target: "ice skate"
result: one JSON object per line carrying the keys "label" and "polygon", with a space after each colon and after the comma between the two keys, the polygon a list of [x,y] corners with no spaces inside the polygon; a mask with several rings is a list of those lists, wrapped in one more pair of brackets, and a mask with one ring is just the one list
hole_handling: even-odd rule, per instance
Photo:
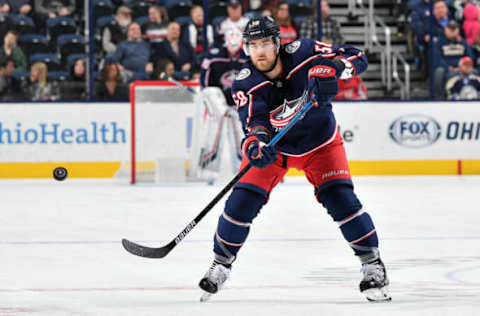
{"label": "ice skate", "polygon": [[222,287],[224,283],[228,279],[231,269],[231,265],[223,264],[215,260],[214,260],[211,266],[203,278],[200,280],[199,285],[200,288],[205,291],[205,292],[200,299],[201,303],[207,301],[211,296],[213,294],[217,293]]}
{"label": "ice skate", "polygon": [[391,301],[391,297],[388,292],[388,288],[389,282],[386,271],[385,267],[382,261],[379,258],[372,262],[366,263],[362,265],[363,278],[359,286],[360,290],[366,297],[368,301],[375,302],[380,302]]}

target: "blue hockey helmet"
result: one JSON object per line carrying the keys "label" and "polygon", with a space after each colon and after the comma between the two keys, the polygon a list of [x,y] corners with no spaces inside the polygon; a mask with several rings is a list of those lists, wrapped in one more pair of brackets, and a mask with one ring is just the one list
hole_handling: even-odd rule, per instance
{"label": "blue hockey helmet", "polygon": [[264,16],[266,17],[255,18],[250,20],[247,24],[243,33],[244,46],[245,54],[249,56],[248,45],[249,41],[263,38],[272,37],[273,42],[277,47],[277,54],[280,47],[280,28],[271,16]]}

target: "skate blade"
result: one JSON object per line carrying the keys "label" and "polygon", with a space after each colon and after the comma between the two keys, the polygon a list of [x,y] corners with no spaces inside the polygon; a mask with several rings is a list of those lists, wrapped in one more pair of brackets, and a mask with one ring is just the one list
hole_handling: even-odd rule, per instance
{"label": "skate blade", "polygon": [[386,287],[382,287],[384,288],[374,288],[366,290],[363,293],[368,301],[373,302],[387,302],[393,300],[388,292],[388,288]]}
{"label": "skate blade", "polygon": [[204,292],[202,296],[200,298],[200,302],[205,302],[209,301],[212,295],[211,293],[205,292]]}

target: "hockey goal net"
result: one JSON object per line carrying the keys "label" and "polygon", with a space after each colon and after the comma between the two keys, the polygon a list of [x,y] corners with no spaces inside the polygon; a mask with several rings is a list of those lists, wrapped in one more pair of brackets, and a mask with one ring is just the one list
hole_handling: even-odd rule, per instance
{"label": "hockey goal net", "polygon": [[131,184],[145,182],[170,183],[192,181],[197,181],[195,167],[189,163],[192,149],[192,137],[194,133],[194,127],[193,116],[195,112],[195,99],[199,95],[188,91],[186,87],[198,91],[198,84],[190,82],[180,82],[181,85],[168,81],[136,81],[130,85],[130,107],[131,127],[130,160],[123,162],[115,177],[123,180],[128,179]]}

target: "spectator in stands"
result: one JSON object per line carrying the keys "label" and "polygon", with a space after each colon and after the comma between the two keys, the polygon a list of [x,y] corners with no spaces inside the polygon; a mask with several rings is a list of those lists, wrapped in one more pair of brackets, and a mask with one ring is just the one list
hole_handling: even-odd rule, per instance
{"label": "spectator in stands", "polygon": [[0,1],[0,13],[7,14],[11,13],[10,12],[10,7],[9,3],[5,0],[1,0],[3,1]]}
{"label": "spectator in stands", "polygon": [[427,68],[429,63],[429,44],[432,37],[434,44],[438,39],[438,38],[443,36],[445,25],[450,21],[448,7],[446,1],[442,0],[431,0],[434,1],[433,5],[434,23],[432,33],[430,35],[430,0],[419,0],[420,1],[412,6],[411,24],[414,35],[413,53],[417,56],[417,67],[422,70],[422,73],[426,75],[428,72]]}
{"label": "spectator in stands", "polygon": [[408,0],[395,0],[394,4],[390,6],[390,14],[392,17],[396,17],[397,32],[397,36],[399,37],[403,37],[406,27],[409,15]]}
{"label": "spectator in stands", "polygon": [[128,27],[127,34],[128,39],[119,43],[116,50],[113,54],[106,57],[106,61],[108,62],[112,61],[120,64],[120,70],[123,72],[124,68],[132,72],[153,72],[153,65],[149,62],[151,55],[150,46],[148,42],[142,40],[141,28],[139,24],[133,21]]}
{"label": "spectator in stands", "polygon": [[282,1],[278,3],[276,8],[274,12],[274,18],[279,26],[280,30],[280,38],[281,44],[285,44],[289,43],[293,41],[297,38],[297,32],[292,18],[290,14],[289,7],[288,3]]}
{"label": "spectator in stands", "polygon": [[437,38],[443,34],[443,30],[450,20],[448,7],[446,1],[442,0],[435,0],[433,6],[433,13],[435,18],[435,22],[432,34],[429,34],[429,18],[430,14],[429,7],[429,0],[421,0],[418,4],[414,9],[412,13],[412,26],[414,31],[416,35],[417,43],[425,47],[430,41],[431,37]]}
{"label": "spectator in stands", "polygon": [[4,60],[5,65],[4,78],[7,83],[7,87],[6,92],[4,89],[3,101],[12,100],[16,98],[21,95],[25,96],[23,91],[22,93],[22,80],[18,79],[13,76],[14,70],[15,65],[13,60],[10,56],[6,58],[0,58]]}
{"label": "spectator in stands", "polygon": [[458,24],[452,19],[445,28],[444,32],[444,36],[440,37],[438,41],[434,43],[434,48],[435,82],[435,87],[438,98],[444,98],[445,79],[454,75],[453,71],[458,71],[458,67],[460,59],[465,56],[472,58],[473,56],[471,48],[468,44],[460,35]]}
{"label": "spectator in stands", "polygon": [[260,16],[263,17],[268,16],[272,16],[272,11],[268,9],[264,9],[263,11],[262,9]]}
{"label": "spectator in stands", "polygon": [[[110,0],[116,7],[137,1],[139,1],[140,0]],[[165,0],[141,0],[141,1],[146,2],[152,5],[160,5],[166,2]]]}
{"label": "spectator in stands", "polygon": [[102,43],[103,49],[106,54],[110,54],[114,53],[119,43],[127,39],[127,29],[129,25],[132,21],[131,13],[131,9],[125,6],[121,6],[117,9],[114,21],[106,26],[103,31],[102,39]]}
{"label": "spectator in stands", "polygon": [[4,45],[3,44],[3,41],[5,36],[8,31],[14,29],[14,25],[11,19],[8,15],[7,13],[0,13],[0,46]]}
{"label": "spectator in stands", "polygon": [[70,67],[69,72],[70,75],[69,78],[60,84],[60,88],[63,99],[83,99],[87,97],[85,86],[86,86],[86,68],[85,61],[81,58],[74,61]]}
{"label": "spectator in stands", "polygon": [[54,100],[58,99],[58,87],[51,83],[47,82],[48,71],[45,63],[41,62],[35,62],[31,67],[29,80],[23,90],[25,91],[28,97],[33,101],[37,101]]}
{"label": "spectator in stands", "polygon": [[123,100],[128,99],[128,89],[122,82],[119,65],[113,62],[105,65],[101,72],[100,78],[100,82],[96,83],[95,95],[98,99],[105,100]]}
{"label": "spectator in stands", "polygon": [[260,12],[267,10],[271,12],[275,9],[278,0],[243,0],[242,2],[242,6],[243,12],[247,12],[251,11]]}
{"label": "spectator in stands", "polygon": [[476,41],[477,35],[480,29],[480,21],[478,20],[479,14],[479,9],[476,5],[470,4],[466,5],[463,11],[464,13],[464,18],[463,29],[467,43],[471,45]]}
{"label": "spectator in stands", "polygon": [[45,21],[50,18],[55,18],[59,16],[68,16],[72,15],[75,9],[75,0],[35,0],[35,13],[39,16],[42,21]]}
{"label": "spectator in stands", "polygon": [[[203,33],[204,15],[203,8],[197,5],[192,7],[190,14],[192,22],[185,26],[182,32],[183,41],[190,46],[194,54],[199,56],[207,50],[203,46]],[[213,43],[213,29],[211,25],[207,25],[207,36],[208,44],[210,47]]]}
{"label": "spectator in stands", "polygon": [[479,31],[475,40],[471,45],[473,58],[474,63],[477,67],[480,66],[480,31]]}
{"label": "spectator in stands", "polygon": [[364,100],[368,99],[368,94],[367,89],[361,77],[359,76],[355,76],[351,78],[344,80],[338,80],[338,93],[335,99],[338,100]]}
{"label": "spectator in stands", "polygon": [[142,29],[144,34],[144,38],[148,40],[152,46],[164,40],[167,34],[168,16],[165,8],[157,5],[152,5],[148,10],[149,21],[144,25]]}
{"label": "spectator in stands", "polygon": [[459,66],[459,73],[450,78],[447,82],[446,86],[447,98],[450,100],[471,100],[480,98],[479,91],[480,93],[480,77],[473,73],[473,60],[469,57],[465,56],[460,59]]}
{"label": "spectator in stands", "polygon": [[192,70],[194,60],[192,51],[191,47],[186,45],[180,40],[181,34],[181,29],[179,24],[175,22],[170,22],[167,29],[167,39],[159,44],[157,49],[156,49],[152,58],[155,61],[164,58],[170,59],[174,62],[176,71],[180,71],[189,72]]}
{"label": "spectator in stands", "polygon": [[152,76],[152,80],[167,80],[168,78],[172,78],[174,77],[175,67],[174,63],[170,60],[166,58],[164,58],[157,61],[154,66],[154,70]]}
{"label": "spectator in stands", "polygon": [[16,71],[25,71],[27,66],[26,58],[21,48],[17,46],[18,37],[18,33],[13,30],[9,30],[6,34],[4,38],[2,50],[1,48],[0,53],[0,57],[6,58],[11,57],[14,62]]}
{"label": "spectator in stands", "polygon": [[13,14],[18,14],[29,15],[32,11],[32,9],[31,0],[0,0],[0,12],[8,13]]}
{"label": "spectator in stands", "polygon": [[[333,43],[339,45],[344,44],[344,39],[340,29],[340,24],[330,16],[330,7],[327,0],[323,0],[321,3],[322,21],[322,37],[321,41],[327,43]],[[299,33],[301,38],[309,38],[317,41],[317,32],[318,28],[317,21],[317,2],[314,0],[312,8],[313,12],[313,16],[306,18],[301,24]]]}
{"label": "spectator in stands", "polygon": [[224,35],[227,30],[233,27],[235,27],[239,29],[243,32],[244,29],[249,20],[247,17],[242,16],[242,8],[241,4],[239,0],[229,0],[227,3],[227,12],[228,16],[225,20],[221,22],[217,31],[219,34]]}
{"label": "spectator in stands", "polygon": [[457,21],[461,21],[463,19],[464,15],[464,10],[467,5],[471,4],[479,6],[480,5],[480,1],[478,0],[451,0],[449,1],[450,7],[454,12],[453,16]]}
{"label": "spectator in stands", "polygon": [[9,86],[8,77],[7,79],[6,72],[6,59],[1,57],[0,58],[0,98],[4,99],[3,98],[6,94],[8,90]]}

